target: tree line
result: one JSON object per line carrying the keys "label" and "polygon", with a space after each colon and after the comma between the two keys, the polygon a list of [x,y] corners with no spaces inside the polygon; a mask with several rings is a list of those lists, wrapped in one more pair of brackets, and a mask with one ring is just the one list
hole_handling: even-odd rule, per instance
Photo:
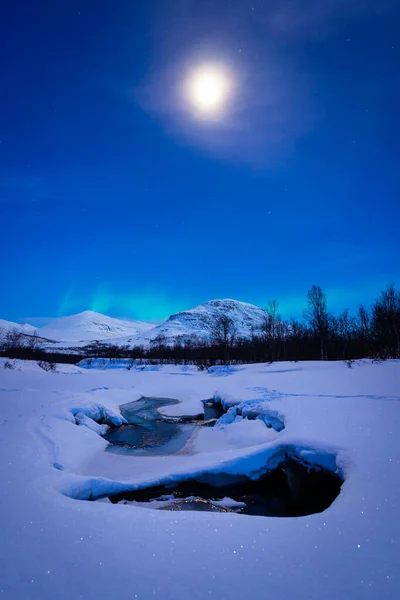
{"label": "tree line", "polygon": [[0,329],[0,357],[4,357],[12,359],[31,360],[53,364],[58,363],[71,364],[75,364],[81,360],[84,356],[77,350],[73,349],[65,352],[55,350],[49,350],[44,343],[43,339],[34,334],[32,335],[26,334],[14,329],[5,331]]}
{"label": "tree line", "polygon": [[272,299],[266,308],[265,319],[258,329],[252,330],[249,338],[240,337],[235,323],[228,315],[222,315],[216,320],[207,340],[194,335],[178,337],[172,345],[162,333],[152,340],[150,347],[125,347],[111,346],[101,348],[97,345],[87,348],[88,353],[114,358],[126,358],[210,365],[214,364],[235,362],[240,363],[313,360],[351,360],[365,358],[383,359],[400,358],[400,292],[396,291],[394,284],[389,284],[380,294],[369,309],[360,303],[355,314],[351,315],[347,308],[337,315],[329,312],[327,297],[320,286],[313,285],[307,293],[307,308],[302,319],[290,319],[286,321],[281,318],[278,301]]}
{"label": "tree line", "polygon": [[[339,360],[350,361],[363,358],[386,359],[400,358],[400,294],[393,284],[389,284],[369,308],[359,305],[354,315],[346,308],[337,316],[329,311],[327,297],[320,286],[313,285],[307,293],[307,308],[302,319],[283,320],[279,312],[279,303],[275,299],[269,302],[265,312],[265,318],[258,328],[252,330],[249,337],[244,338],[239,335],[234,321],[227,315],[222,315],[215,321],[207,340],[193,335],[185,335],[175,338],[173,345],[162,333],[153,339],[149,347],[134,347],[95,343],[87,345],[74,354],[51,355],[51,361],[76,363],[83,357],[125,358],[161,362],[190,363],[205,367],[215,364],[313,360]],[[14,358],[30,358],[44,361],[49,355],[34,337],[10,331],[3,339],[0,354]]]}

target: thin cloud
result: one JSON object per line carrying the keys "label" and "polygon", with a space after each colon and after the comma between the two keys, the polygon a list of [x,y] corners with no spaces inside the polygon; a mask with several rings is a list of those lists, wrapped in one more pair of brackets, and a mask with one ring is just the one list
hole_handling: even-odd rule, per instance
{"label": "thin cloud", "polygon": [[396,0],[281,0],[268,3],[269,11],[264,19],[272,34],[286,40],[290,38],[295,41],[308,40],[315,40],[327,37],[335,32],[344,19],[360,19],[373,17],[391,10],[395,5]]}
{"label": "thin cloud", "polygon": [[[146,80],[135,89],[134,96],[139,104],[157,120],[166,133],[183,145],[189,145],[220,159],[262,168],[271,168],[284,164],[299,139],[315,128],[323,113],[312,93],[312,82],[297,58],[296,45],[330,35],[344,19],[368,17],[393,5],[394,0],[356,2],[349,0],[273,0],[267,2],[233,2],[229,4],[210,0],[177,0],[164,3],[155,15],[151,33],[153,62]],[[235,87],[233,99],[220,121],[208,121],[195,119],[187,100],[183,99],[181,88],[191,69],[200,64],[215,61],[224,65],[231,71]]]}
{"label": "thin cloud", "polygon": [[43,326],[54,320],[56,317],[54,316],[52,317],[22,317],[18,319],[18,322],[22,324],[29,324],[34,326],[38,328]]}
{"label": "thin cloud", "polygon": [[289,67],[279,68],[276,63],[259,70],[252,68],[232,69],[232,76],[236,82],[236,94],[219,121],[211,121],[196,119],[192,112],[192,108],[182,98],[179,91],[180,85],[188,69],[181,65],[162,73],[157,73],[148,84],[137,90],[137,96],[144,109],[157,117],[167,134],[175,137],[183,144],[194,145],[203,150],[220,158],[262,167],[266,165],[274,166],[282,161],[289,154],[296,139],[311,129],[317,117],[317,111],[312,109],[307,90],[302,86]]}

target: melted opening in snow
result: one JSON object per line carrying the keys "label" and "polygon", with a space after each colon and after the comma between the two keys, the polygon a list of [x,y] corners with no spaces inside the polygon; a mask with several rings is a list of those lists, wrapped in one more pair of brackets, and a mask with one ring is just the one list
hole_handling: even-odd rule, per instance
{"label": "melted opening in snow", "polygon": [[304,466],[292,458],[286,458],[279,467],[255,481],[245,478],[223,482],[223,476],[209,475],[206,482],[195,480],[178,482],[110,495],[109,500],[113,503],[121,503],[163,510],[182,511],[189,510],[222,512],[232,512],[249,515],[277,517],[299,517],[321,512],[327,509],[338,496],[343,482],[340,476],[322,468],[312,468]]}
{"label": "melted opening in snow", "polygon": [[197,426],[212,426],[224,411],[221,405],[215,403],[212,399],[204,401],[204,413],[197,416],[168,417],[161,414],[158,409],[162,407],[178,404],[180,401],[173,399],[144,397],[137,401],[121,406],[121,413],[128,423],[120,426],[110,427],[103,437],[109,442],[107,452],[141,455],[163,455],[175,453],[183,449],[187,442],[194,432]]}
{"label": "melted opening in snow", "polygon": [[203,401],[204,407],[204,421],[217,420],[223,415],[225,411],[223,407],[220,403],[216,403],[213,398],[209,400]]}

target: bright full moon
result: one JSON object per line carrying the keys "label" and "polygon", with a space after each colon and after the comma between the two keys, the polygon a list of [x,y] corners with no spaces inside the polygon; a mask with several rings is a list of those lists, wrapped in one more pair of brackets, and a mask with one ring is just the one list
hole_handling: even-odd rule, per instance
{"label": "bright full moon", "polygon": [[231,87],[231,83],[228,76],[221,68],[212,65],[201,67],[194,71],[189,78],[187,89],[189,98],[191,102],[199,112],[205,115],[214,115],[219,112],[223,107],[228,98]]}

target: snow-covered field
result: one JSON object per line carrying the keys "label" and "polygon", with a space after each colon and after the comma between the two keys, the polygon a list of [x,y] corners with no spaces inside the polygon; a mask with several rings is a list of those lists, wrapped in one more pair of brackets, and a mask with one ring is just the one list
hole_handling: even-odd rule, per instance
{"label": "snow-covered field", "polygon": [[[45,372],[34,363],[15,362],[15,369],[3,369],[4,359],[0,359],[0,466],[2,486],[0,520],[0,594],[7,599],[149,599],[155,597],[180,600],[209,598],[247,600],[250,595],[277,600],[395,599],[400,597],[400,360],[376,364],[362,360],[349,369],[344,363],[285,363],[212,369],[209,374],[190,367],[161,366],[141,369],[88,369],[67,365],[57,367],[58,373]],[[255,479],[276,464],[283,452],[293,451],[306,462],[335,471],[345,479],[340,495],[325,512],[299,518],[256,517],[229,513],[160,511],[128,505],[86,501],[111,492],[206,475],[246,475]],[[175,398],[182,402],[162,408],[165,415],[195,415],[203,410],[201,400],[215,398],[229,409],[214,428],[198,428],[182,452],[168,456],[146,457],[104,453],[107,443],[99,434],[105,429],[95,421],[122,422],[118,407],[144,396]],[[272,419],[286,427],[266,428]],[[261,417],[253,421],[242,417],[250,412]]]}

